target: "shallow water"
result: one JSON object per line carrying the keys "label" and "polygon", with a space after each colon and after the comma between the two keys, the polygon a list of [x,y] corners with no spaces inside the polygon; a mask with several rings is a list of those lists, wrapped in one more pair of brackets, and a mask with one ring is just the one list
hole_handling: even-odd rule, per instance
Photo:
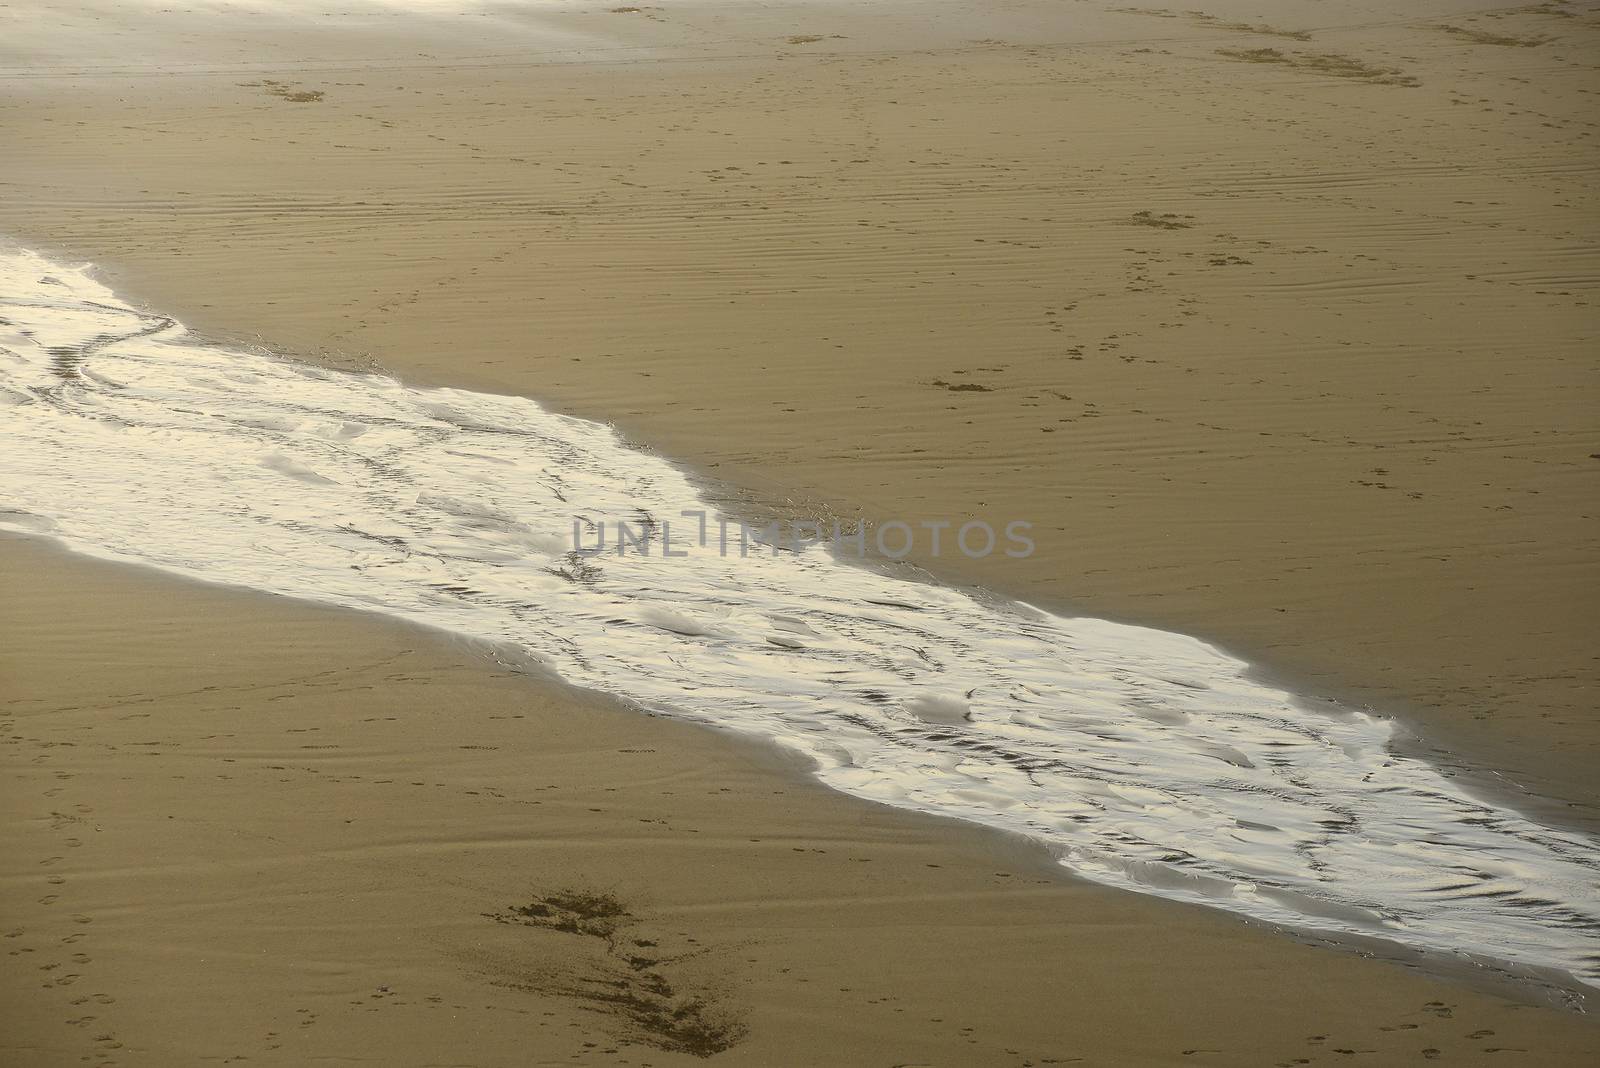
{"label": "shallow water", "polygon": [[[215,581],[402,617],[510,648],[575,684],[609,692],[651,709],[772,739],[813,759],[823,782],[858,797],[1024,833],[1046,842],[1073,872],[1109,885],[1216,906],[1276,923],[1386,939],[1415,948],[1561,972],[1600,986],[1600,846],[1583,836],[1539,825],[1390,750],[1391,725],[1354,711],[1311,705],[1252,675],[1248,664],[1189,636],[1087,618],[1067,618],[841,562],[824,549],[718,551],[718,514],[678,468],[624,444],[608,426],[549,413],[531,400],[446,389],[412,389],[386,377],[335,372],[198,341],[171,319],[130,308],[87,274],[19,249],[0,249],[0,529],[54,537],[76,551]],[[677,520],[683,511],[708,512],[710,547],[680,541],[681,558],[636,552],[571,557],[574,520]]]}

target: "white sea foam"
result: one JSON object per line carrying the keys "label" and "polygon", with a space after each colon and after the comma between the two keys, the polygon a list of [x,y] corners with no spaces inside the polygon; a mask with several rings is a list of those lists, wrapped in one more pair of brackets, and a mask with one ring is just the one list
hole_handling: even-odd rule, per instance
{"label": "white sea foam", "polygon": [[823,782],[859,797],[1025,833],[1049,843],[1072,871],[1111,885],[1225,908],[1268,920],[1565,972],[1600,986],[1600,848],[1474,796],[1424,763],[1391,752],[1389,724],[1351,711],[1313,709],[1250,674],[1247,664],[1189,636],[1086,618],[1065,618],[839,562],[823,549],[723,557],[713,548],[666,561],[657,554],[568,558],[573,516],[670,518],[709,506],[678,468],[623,444],[607,426],[550,413],[528,399],[409,387],[386,377],[339,373],[197,342],[172,320],[130,308],[85,273],[13,249],[0,252],[0,528],[55,537],[77,551],[210,580],[397,616],[517,648],[568,680],[664,712],[769,738],[811,757]]}

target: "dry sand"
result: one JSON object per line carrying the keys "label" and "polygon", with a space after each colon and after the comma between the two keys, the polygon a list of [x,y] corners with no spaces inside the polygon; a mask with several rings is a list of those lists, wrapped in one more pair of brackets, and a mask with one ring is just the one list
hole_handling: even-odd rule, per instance
{"label": "dry sand", "polygon": [[[1593,460],[1595,236],[1594,9],[1566,3],[1473,15],[1463,3],[1421,7],[1402,21],[1347,2],[1177,14],[1016,3],[992,7],[732,5],[553,8],[537,21],[494,13],[428,26],[379,4],[302,25],[178,10],[157,25],[113,5],[0,26],[1,55],[27,55],[3,77],[0,233],[100,264],[118,289],[207,331],[347,364],[374,361],[410,380],[524,393],[621,428],[766,506],[901,518],[1033,520],[1040,551],[1027,561],[925,561],[944,573],[1046,604],[1199,632],[1306,683],[1409,715],[1427,737],[1530,787],[1581,824],[1595,821]],[[1290,940],[1228,918],[1061,881],[1020,845],[828,795],[746,747],[488,671],[481,653],[385,623],[105,568],[13,540],[1,543],[5,709],[15,713],[4,885],[15,1061],[364,1058],[390,1063],[669,1063],[641,1023],[560,991],[595,978],[639,983],[602,939],[497,923],[483,915],[573,886],[620,895],[643,939],[706,954],[645,970],[749,1028],[726,1063],[1320,1063],[1372,1049],[1384,1060],[1584,1062],[1600,1045],[1589,1022]]]}

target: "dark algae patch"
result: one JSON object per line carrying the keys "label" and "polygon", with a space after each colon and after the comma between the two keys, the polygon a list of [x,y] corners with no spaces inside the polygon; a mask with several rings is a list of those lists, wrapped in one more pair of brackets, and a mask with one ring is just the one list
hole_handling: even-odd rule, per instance
{"label": "dark algae patch", "polygon": [[237,84],[248,87],[261,87],[269,94],[283,100],[294,103],[307,103],[318,102],[324,99],[325,91],[296,88],[295,84],[271,79],[263,79],[258,82],[245,82]]}
{"label": "dark algae patch", "polygon": [[669,939],[640,929],[640,920],[612,893],[568,888],[545,894],[485,916],[499,924],[537,928],[601,942],[603,951],[593,967],[573,974],[531,974],[500,980],[500,985],[574,1000],[588,1010],[611,1016],[628,1036],[660,1049],[707,1058],[728,1050],[748,1036],[748,1029],[741,1018],[708,989],[698,989],[679,975],[681,963],[708,952],[692,943],[677,953],[662,947]]}
{"label": "dark algae patch", "polygon": [[553,930],[602,938],[610,938],[620,923],[632,918],[620,901],[610,894],[565,890],[520,906],[510,906],[508,913],[493,916],[499,922],[521,922],[526,925],[547,927]]}
{"label": "dark algae patch", "polygon": [[1142,210],[1134,213],[1129,220],[1130,224],[1159,229],[1175,230],[1191,228],[1192,223],[1188,221],[1194,217],[1175,213],[1158,213],[1148,210]]}

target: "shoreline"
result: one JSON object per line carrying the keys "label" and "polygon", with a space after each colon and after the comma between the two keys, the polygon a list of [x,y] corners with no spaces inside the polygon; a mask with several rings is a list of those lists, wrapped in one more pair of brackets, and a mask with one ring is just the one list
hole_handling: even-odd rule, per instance
{"label": "shoreline", "polygon": [[[881,766],[872,748],[858,748],[862,739],[855,738],[853,748],[849,723],[861,718],[862,712],[831,723],[832,738],[825,744],[811,744],[804,731],[817,731],[824,723],[813,722],[800,709],[790,708],[802,718],[789,724],[784,717],[741,719],[736,715],[727,723],[721,721],[736,710],[708,697],[705,709],[694,711],[694,706],[703,702],[683,702],[681,691],[693,687],[669,682],[666,692],[647,685],[640,690],[638,678],[629,678],[629,657],[616,648],[607,651],[603,637],[581,628],[587,613],[575,601],[568,601],[564,627],[551,636],[535,617],[519,615],[512,631],[495,638],[492,625],[487,632],[453,625],[448,614],[430,622],[425,603],[414,603],[384,586],[381,580],[376,588],[346,585],[334,575],[321,575],[316,568],[303,569],[294,582],[270,578],[273,568],[259,574],[237,555],[242,547],[225,550],[221,557],[208,557],[202,550],[199,557],[183,558],[182,553],[200,551],[176,531],[138,525],[147,540],[152,530],[167,530],[173,549],[181,555],[165,564],[160,557],[145,557],[138,546],[120,540],[126,532],[116,524],[88,523],[75,516],[70,506],[56,497],[44,497],[34,504],[26,494],[20,498],[24,511],[35,511],[44,522],[66,524],[50,538],[76,553],[124,564],[141,563],[186,578],[296,598],[342,610],[362,609],[410,624],[436,628],[455,639],[487,644],[510,655],[509,660],[495,657],[504,666],[522,663],[512,671],[532,667],[535,675],[567,687],[577,686],[583,693],[615,692],[624,705],[649,713],[667,714],[668,718],[700,721],[712,726],[725,727],[769,745],[776,743],[780,749],[804,749],[812,753],[812,778],[846,795],[1001,830],[1040,842],[1078,879],[1244,914],[1268,926],[1320,936],[1320,941],[1363,945],[1369,939],[1361,927],[1371,927],[1379,916],[1391,917],[1390,926],[1401,928],[1418,924],[1429,912],[1441,908],[1437,900],[1411,900],[1405,896],[1383,899],[1359,890],[1353,897],[1348,883],[1351,877],[1377,882],[1394,879],[1398,871],[1377,867],[1361,868],[1361,855],[1370,852],[1371,846],[1358,847],[1353,854],[1343,854],[1333,841],[1338,836],[1328,830],[1328,819],[1367,826],[1364,838],[1388,841],[1395,833],[1395,819],[1403,826],[1396,841],[1403,848],[1403,841],[1419,833],[1425,825],[1434,830],[1420,833],[1438,855],[1438,862],[1459,870],[1481,871],[1483,879],[1495,879],[1493,872],[1517,871],[1517,883],[1506,883],[1503,876],[1483,886],[1495,892],[1469,896],[1498,896],[1506,893],[1545,895],[1565,904],[1565,910],[1540,923],[1559,921],[1564,926],[1574,911],[1586,907],[1582,896],[1567,900],[1561,894],[1576,892],[1575,874],[1553,867],[1549,852],[1567,854],[1560,845],[1553,844],[1550,828],[1532,825],[1518,829],[1523,820],[1515,810],[1487,811],[1480,795],[1454,796],[1432,766],[1422,765],[1420,773],[1385,775],[1382,769],[1392,767],[1390,736],[1397,728],[1391,721],[1380,726],[1380,734],[1375,739],[1367,729],[1380,721],[1356,710],[1332,707],[1325,710],[1315,708],[1314,703],[1289,693],[1267,691],[1268,702],[1275,708],[1287,699],[1302,714],[1285,720],[1276,711],[1259,721],[1253,692],[1235,691],[1230,675],[1236,668],[1248,668],[1247,663],[1221,657],[1226,669],[1209,659],[1191,659],[1196,651],[1215,659],[1215,649],[1193,639],[1165,650],[1167,659],[1154,676],[1144,677],[1147,693],[1125,694],[1115,700],[1114,718],[1126,720],[1139,704],[1154,699],[1153,707],[1168,707],[1159,697],[1162,671],[1204,681],[1209,672],[1218,674],[1211,681],[1194,682],[1199,689],[1208,690],[1213,684],[1233,693],[1234,713],[1220,736],[1209,730],[1207,717],[1191,720],[1188,713],[1177,711],[1186,706],[1171,706],[1188,723],[1189,730],[1181,734],[1196,734],[1204,749],[1208,739],[1226,750],[1221,757],[1240,768],[1256,768],[1243,750],[1232,748],[1233,741],[1253,751],[1257,760],[1268,759],[1275,765],[1298,766],[1298,773],[1287,777],[1298,789],[1318,794],[1308,813],[1291,804],[1277,813],[1259,801],[1238,810],[1227,797],[1240,788],[1237,783],[1217,795],[1214,770],[1191,782],[1175,763],[1165,772],[1152,765],[1143,769],[1144,778],[1124,767],[1120,774],[1107,770],[1118,766],[1116,746],[1099,752],[1097,757],[1091,742],[1102,730],[1111,729],[1122,743],[1121,732],[1109,724],[1081,723],[1069,715],[1080,751],[1023,747],[1007,756],[1007,761],[1028,765],[1027,777],[1033,789],[1045,788],[1049,792],[1049,767],[1060,762],[1064,767],[1086,761],[1099,770],[1084,780],[1068,775],[1062,787],[1077,800],[1052,808],[1045,797],[1030,791],[996,805],[958,804],[958,799],[974,790],[1004,793],[1009,782],[1000,768],[945,777],[930,765],[912,771],[931,780],[926,788],[912,788],[906,783],[897,784],[896,767],[891,760],[891,766]],[[145,312],[138,319],[155,321],[161,340],[149,351],[137,352],[135,365],[150,379],[157,403],[173,403],[176,411],[231,419],[244,418],[244,425],[255,425],[251,420],[264,420],[263,426],[276,425],[283,417],[298,418],[325,409],[324,416],[346,410],[342,405],[349,404],[350,418],[360,420],[360,431],[365,432],[371,419],[396,429],[408,426],[423,411],[429,421],[429,441],[439,434],[444,424],[433,426],[431,418],[442,418],[445,424],[455,425],[454,409],[475,412],[469,428],[497,432],[532,433],[536,438],[563,438],[563,426],[570,438],[560,450],[548,455],[537,449],[529,456],[515,450],[500,461],[516,465],[521,457],[521,470],[526,477],[533,469],[526,466],[530,459],[539,468],[540,463],[552,464],[559,472],[571,466],[576,482],[555,474],[557,488],[553,491],[560,503],[556,515],[565,516],[569,497],[559,491],[583,494],[583,471],[618,460],[634,467],[633,452],[623,449],[622,455],[605,458],[603,451],[590,450],[609,448],[614,454],[620,444],[605,428],[589,422],[579,431],[577,421],[563,419],[547,424],[548,415],[536,403],[526,403],[521,398],[491,398],[480,394],[462,394],[455,391],[408,391],[393,379],[383,379],[384,386],[377,395],[364,398],[358,383],[368,381],[362,376],[313,375],[318,383],[329,382],[338,394],[334,398],[319,395],[290,400],[287,408],[258,410],[248,407],[241,412],[235,412],[244,395],[229,394],[226,399],[211,396],[203,390],[178,403],[177,396],[161,392],[175,388],[170,374],[177,372],[179,381],[197,375],[200,382],[212,382],[211,375],[221,374],[236,381],[253,383],[253,388],[296,398],[297,382],[303,382],[300,372],[292,370],[298,365],[291,358],[274,355],[269,360],[254,359],[241,351],[212,350],[190,340],[180,323],[154,312]],[[16,307],[24,314],[11,325],[54,355],[48,365],[41,364],[37,370],[48,384],[57,374],[77,377],[76,365],[67,372],[56,366],[63,352],[89,353],[101,345],[115,345],[115,340],[105,327],[104,314],[90,311],[86,323],[59,301],[69,299],[72,309],[104,309],[122,315],[130,312],[116,296],[61,265],[56,265],[25,252],[8,268],[10,278],[19,287]],[[1435,971],[1461,972],[1465,962],[1456,958],[1482,958],[1480,965],[1509,983],[1521,977],[1536,990],[1550,986],[1545,974],[1559,968],[1561,944],[1525,941],[1529,933],[1514,926],[1501,930],[1496,925],[1507,921],[1491,910],[1488,914],[1468,910],[1456,914],[1455,942],[1448,937],[1440,942],[1424,933],[1408,937],[1421,943],[1387,955],[1401,960],[1418,949]],[[469,529],[448,528],[448,535],[433,529],[442,517],[437,516],[416,529],[405,525],[411,510],[402,504],[406,491],[392,501],[385,493],[383,499],[387,504],[376,504],[378,490],[369,484],[363,496],[379,509],[375,516],[352,512],[338,529],[361,531],[365,526],[392,531],[403,528],[407,531],[405,557],[410,558],[414,549],[427,557],[475,560],[478,553],[490,552],[485,562],[492,561],[495,568],[504,566],[504,546],[498,541],[475,543]],[[524,511],[516,505],[525,487],[495,481],[491,474],[467,468],[459,469],[443,482],[412,481],[434,468],[425,459],[417,470],[391,456],[399,442],[391,438],[368,462],[383,464],[386,481],[399,480],[416,492],[417,500],[438,492],[455,492],[457,479],[489,495],[491,502],[470,513],[481,520],[484,507],[519,529],[531,530],[537,540],[541,523],[549,517],[537,510]],[[983,629],[984,621],[964,612],[948,599],[920,604],[919,595],[898,591],[910,577],[914,582],[926,581],[925,589],[949,591],[934,575],[909,576],[886,563],[871,567],[859,560],[855,569],[835,553],[818,553],[819,558],[831,557],[834,566],[811,575],[811,582],[853,573],[880,576],[889,581],[887,585],[873,584],[855,591],[854,598],[866,598],[865,602],[853,601],[848,594],[842,603],[805,601],[824,616],[859,609],[865,605],[907,603],[902,608],[943,614],[945,611],[965,620],[965,626]],[[1182,806],[1220,809],[1212,814],[1231,826],[1232,820],[1245,827],[1244,815],[1260,830],[1271,832],[1273,844],[1264,844],[1265,851],[1251,860],[1240,860],[1235,855],[1247,839],[1238,835],[1214,844],[1192,826],[1180,833],[1151,811],[1148,802],[1136,814],[1123,811],[1120,805],[1103,805],[1094,800],[1097,795],[1109,800],[1121,792],[1117,785],[1134,774],[1130,788],[1147,793],[1151,790]],[[941,693],[959,690],[977,679],[980,687],[994,683],[1062,698],[1074,693],[1074,686],[1088,686],[1080,698],[1088,698],[1096,690],[1095,675],[1065,677],[1049,674],[1028,681],[1032,676],[1019,675],[1018,656],[1062,654],[1067,648],[1095,663],[1096,649],[1092,634],[1104,621],[1085,619],[1091,629],[1080,634],[1056,633],[1056,639],[1067,641],[1027,655],[1010,643],[1000,657],[1008,666],[997,680],[982,671],[961,681],[941,670],[935,673]],[[1358,788],[1383,794],[1396,791],[1421,805],[1410,809],[1403,803],[1391,813],[1382,806],[1364,807],[1357,797],[1343,792],[1348,786],[1337,775],[1318,778],[1314,767],[1325,759],[1315,754],[1296,765],[1292,749],[1272,748],[1291,744],[1283,738],[1290,734],[1310,732],[1325,745],[1353,751],[1377,746],[1381,752],[1367,754],[1357,766],[1346,770],[1346,776],[1363,774],[1362,783],[1376,783],[1373,787]],[[338,451],[344,462],[316,452],[300,455],[304,463],[295,462],[291,444],[274,438],[267,441],[251,439],[232,443],[244,446],[248,455],[258,455],[262,447],[287,450],[273,453],[275,464],[264,464],[276,472],[301,471],[327,485],[362,485],[360,469],[346,470],[352,458]],[[1137,850],[1131,853],[1118,853],[1118,838],[1098,834],[1063,834],[1049,822],[1069,814],[1074,821],[1085,804],[1092,804],[1097,812],[1096,821],[1120,828],[1131,818],[1138,829],[1131,827],[1121,833],[1131,833],[1164,856],[1179,850],[1179,863],[1158,865],[1164,874],[1152,879],[1151,857]],[[662,471],[647,470],[632,491],[620,499],[642,515],[668,515],[673,507],[688,503],[714,507],[688,489],[669,489],[663,501],[641,487],[688,481],[681,478],[681,473],[660,457],[650,457]],[[533,598],[558,595],[545,578],[542,593],[471,570],[449,572],[451,583],[444,587],[484,597],[483,591],[496,591],[500,597]],[[1316,875],[1308,876],[1282,867],[1284,843],[1277,840],[1283,832],[1277,825],[1297,826],[1320,815],[1322,830],[1293,849],[1306,852]],[[275,546],[272,530],[289,518],[267,511],[241,513],[232,517],[237,520],[254,518],[256,534],[252,536],[254,555],[266,553],[288,560],[302,547],[298,541]],[[988,658],[983,649],[959,643],[947,649],[938,634],[923,631],[906,619],[895,625],[893,640],[913,632],[918,642],[930,642],[940,657],[953,656],[957,661],[970,657],[984,663]],[[677,588],[674,603],[680,603],[687,612],[708,593],[719,604],[733,605],[721,596],[726,577],[717,571],[700,579],[713,585],[709,590],[697,590],[693,586]],[[739,675],[719,677],[715,654],[701,667],[714,693],[730,687],[753,686],[764,696],[769,679],[745,679]],[[1098,649],[1099,655],[1112,657],[1098,664],[1099,674],[1119,677],[1125,671],[1139,672],[1145,668],[1143,659],[1126,659],[1127,649]],[[85,369],[83,386],[92,394],[97,384],[114,392],[99,399],[110,404],[130,385],[118,380],[114,359],[118,354],[113,346],[105,355],[113,361],[107,380]],[[1001,745],[1003,756],[1007,743],[1000,736],[979,732],[944,756],[957,756],[963,763],[974,763],[977,751]],[[631,666],[650,678],[650,664],[659,661],[663,651],[669,661],[679,657],[692,657],[696,646],[668,640],[667,647]],[[600,648],[567,658],[556,656],[553,663],[544,662],[552,652],[539,639],[574,643],[569,634],[584,637],[575,644],[585,646],[598,640]],[[1505,839],[1491,835],[1475,843],[1456,841],[1457,833],[1451,830],[1452,823],[1482,823],[1504,832]],[[224,501],[165,499],[165,508],[200,517],[218,509],[225,510]],[[1229,891],[1237,895],[1241,890],[1254,894],[1258,877],[1251,872],[1270,871],[1277,874],[1266,880],[1263,900],[1255,908],[1228,904]],[[145,492],[160,493],[159,487],[167,481],[163,465],[157,483],[146,485],[150,472],[136,463],[124,469],[119,481],[128,481]],[[1136,628],[1119,631],[1121,646],[1164,641],[1180,636]],[[291,525],[298,533],[319,528],[305,526],[315,516],[343,506],[342,501],[321,500],[310,512],[296,512]],[[335,438],[352,436],[353,424],[335,419],[333,425],[323,428],[320,424],[300,425],[300,433],[313,437],[328,430]],[[807,610],[791,605],[781,591],[782,581],[768,592],[778,594],[777,600],[761,601],[757,607],[766,612],[804,613]],[[1009,709],[1013,728],[1020,728],[1030,713],[1026,706],[997,707],[985,703],[983,721]],[[348,558],[351,568],[361,572],[368,565],[387,566],[395,561],[370,558],[370,546]],[[607,597],[630,602],[641,594],[631,589],[628,578],[620,584],[606,583]],[[1567,1005],[1581,1011],[1583,973],[1574,969],[1569,978],[1575,982],[1567,995]],[[1323,737],[1316,724],[1323,723],[1331,729],[1336,722],[1360,721],[1355,733],[1344,735],[1341,743],[1336,732]],[[783,666],[774,664],[767,668],[780,673],[793,669],[797,672],[787,685],[802,686],[799,669],[791,663],[791,653],[772,654]],[[387,419],[380,418],[377,397],[409,395],[411,400],[392,409]],[[715,632],[691,629],[678,631],[694,622],[688,616],[677,616],[675,623],[656,620],[653,625],[686,634]],[[984,597],[973,589],[958,593],[962,606],[974,597],[1004,611],[1007,602],[998,597]],[[591,658],[620,661],[622,673],[603,671],[596,675],[588,667]],[[180,424],[160,422],[169,439],[169,449],[182,450]],[[1274,794],[1282,784],[1277,775],[1244,788]],[[157,349],[171,347],[178,352],[176,364],[184,370],[163,367]],[[213,437],[213,424],[204,422],[200,430],[207,435],[208,450],[228,448],[221,437]],[[268,485],[258,485],[246,495],[272,502],[279,495]],[[36,322],[27,317],[27,309],[34,306],[66,309],[49,314]],[[204,481],[208,467],[199,456],[191,457],[193,468],[186,473]],[[830,687],[815,697],[844,699],[848,693],[837,689],[838,682],[830,679]],[[112,417],[112,423],[136,427],[141,422],[136,402],[126,421]],[[1017,820],[1005,815],[1005,810],[1019,804],[1035,815]],[[112,508],[138,510],[136,500],[110,497]],[[52,437],[48,418],[33,431],[42,444]],[[1338,910],[1354,910],[1368,919],[1353,930],[1350,919]],[[619,614],[625,618],[636,613],[617,607],[621,602],[610,600],[604,614]],[[1486,959],[1499,946],[1509,955],[1504,966]],[[109,416],[112,409],[90,402],[85,413]],[[638,581],[659,582],[665,577],[648,567]],[[1497,859],[1484,866],[1471,855],[1475,848]],[[1164,733],[1143,739],[1146,746],[1172,742]],[[1262,738],[1245,741],[1251,728],[1265,731],[1268,740],[1261,749]],[[47,466],[64,480],[69,477],[70,464]],[[1447,802],[1458,807],[1446,813],[1432,813],[1430,806]],[[830,676],[840,675],[844,662],[830,658]],[[31,476],[23,473],[16,474],[25,485],[32,478],[50,478],[36,469]],[[877,724],[871,732],[894,731],[893,719]],[[924,759],[942,752],[934,740],[937,730],[923,739],[935,747]],[[211,539],[226,544],[225,528],[213,528]],[[229,365],[216,367],[209,360],[210,355],[228,357]],[[433,457],[435,462],[445,459],[445,455],[468,455],[439,444],[446,454]],[[1345,863],[1358,865],[1355,872],[1338,872],[1342,856]],[[478,609],[493,619],[492,599]],[[605,446],[582,444],[598,433]],[[123,341],[143,337],[151,332],[150,327],[132,334]],[[875,769],[863,782],[856,768]],[[132,457],[142,456],[141,448],[129,441]],[[233,567],[244,569],[231,577],[226,561],[233,561]],[[423,449],[423,442],[408,436],[411,447]],[[1546,955],[1519,960],[1517,952]],[[915,729],[903,739],[914,748]],[[229,467],[229,477],[242,478],[244,473]],[[447,507],[453,514],[465,507],[457,502]],[[873,673],[858,681],[879,684]],[[774,696],[767,699],[781,708],[789,707]],[[1565,843],[1571,849],[1580,849],[1577,838]],[[507,406],[503,412],[492,402],[506,400]],[[770,576],[757,584],[767,588],[774,580]],[[430,588],[438,588],[438,573],[434,573]],[[743,649],[743,656],[759,655],[754,649]],[[824,650],[832,643],[818,634]],[[1190,710],[1198,716],[1207,702]],[[322,546],[339,555],[338,545]],[[834,752],[844,752],[842,768]],[[534,575],[552,570],[547,567],[534,569]],[[315,470],[321,469],[334,476],[331,480]],[[1544,989],[1544,996],[1556,996],[1554,990]],[[325,537],[336,534],[334,530],[321,530]],[[890,697],[879,692],[876,698],[889,701]],[[523,552],[533,551],[532,543],[523,546]],[[223,571],[208,572],[208,568],[222,566]],[[643,600],[648,613],[653,601]],[[610,620],[611,623],[625,623],[627,618]],[[117,445],[106,445],[111,451],[119,451]],[[904,587],[907,591],[919,588],[916,584]],[[645,492],[643,497],[632,496],[632,492]],[[74,449],[82,449],[74,436]],[[1435,951],[1443,955],[1439,960],[1432,956]],[[42,283],[29,282],[36,275]],[[621,477],[610,469],[609,477]],[[1535,852],[1527,853],[1525,847],[1532,846]],[[1037,636],[1050,645],[1043,633]],[[449,409],[443,416],[436,409]],[[263,367],[284,369],[281,373]],[[473,448],[491,448],[482,443]],[[1057,618],[1054,625],[1068,622]],[[1250,668],[1248,675],[1261,674]],[[967,691],[969,700],[976,689]],[[719,709],[719,714],[710,714],[711,709]],[[1234,773],[1233,779],[1248,773]],[[163,536],[156,541],[168,544]],[[911,690],[910,695],[927,690]],[[653,620],[640,616],[648,624]]]}
{"label": "shoreline", "polygon": [[[1324,677],[1280,663],[1258,647],[1242,648],[1217,638],[1203,628],[1168,628],[1145,617],[1104,614],[1073,598],[1024,599],[1018,587],[1004,581],[1005,560],[962,560],[949,553],[942,561],[915,550],[907,557],[889,560],[871,552],[858,559],[831,553],[840,563],[905,580],[945,588],[985,602],[991,598],[1018,603],[1066,618],[1085,618],[1188,636],[1249,665],[1249,677],[1286,690],[1302,708],[1321,716],[1322,705],[1352,711],[1393,726],[1392,748],[1467,784],[1479,797],[1555,828],[1591,836],[1600,830],[1600,795],[1562,797],[1540,792],[1537,775],[1515,778],[1518,773],[1495,759],[1506,750],[1472,745],[1452,723],[1413,701],[1353,679]],[[672,455],[630,433],[628,427],[558,403],[547,397],[489,390],[489,395],[513,399],[530,399],[547,411],[613,427],[627,444],[680,470],[706,499],[733,520],[758,528],[788,515],[839,515],[822,496],[796,505],[788,497],[789,513],[782,512],[777,501],[788,496],[777,479],[739,483]],[[456,381],[416,381],[378,361],[356,366],[323,354],[282,351],[264,337],[223,330],[200,331],[182,321],[183,329],[200,344],[258,350],[275,360],[392,379],[410,388],[479,388]],[[90,274],[121,292],[127,276],[110,265],[90,262]],[[157,567],[174,578],[211,584],[208,580]],[[29,237],[25,247],[12,235],[0,235],[20,247],[37,248]],[[151,314],[161,314],[153,306],[135,302],[134,306]],[[45,241],[42,246],[52,257],[62,252]],[[116,561],[122,566],[147,566],[128,561]],[[223,588],[251,589],[222,582]]]}
{"label": "shoreline", "polygon": [[[1592,377],[1595,130],[1580,103],[1600,86],[1582,57],[1594,19],[1443,4],[1376,30],[1344,1],[1166,18],[1073,7],[1089,35],[1140,26],[1128,39],[1049,44],[1071,21],[1047,3],[983,8],[1003,42],[967,40],[968,8],[699,7],[569,11],[549,26],[383,16],[246,24],[207,14],[181,43],[144,9],[92,2],[81,20],[36,19],[0,49],[8,158],[0,230],[64,260],[89,260],[120,295],[177,316],[198,335],[346,370],[378,363],[401,381],[537,398],[549,411],[608,421],[684,470],[724,512],[825,510],[907,520],[990,514],[1040,517],[1048,535],[1031,561],[916,560],[945,582],[1073,614],[1197,635],[1303,698],[1374,707],[1457,782],[1513,777],[1487,794],[1558,828],[1600,829],[1592,631]],[[1600,1051],[1593,1018],[1533,1004],[1539,997],[1317,938],[1087,882],[1021,840],[832,792],[777,753],[487,664],[484,649],[395,621],[134,570],[16,537],[0,537],[0,697],[11,737],[0,900],[17,1021],[6,1047],[32,1063],[172,1063],[216,1055],[295,1065],[314,1055],[524,1063],[702,1063],[693,1043],[728,1041],[721,1063],[782,1063],[798,1050],[833,1063],[1294,1063],[1354,1051],[1393,1061],[1589,1063]],[[695,1036],[574,993],[628,978],[612,950],[629,937],[661,945],[648,971],[694,1011]],[[615,30],[655,57],[585,66],[536,59],[539,35]],[[519,908],[570,918],[611,900],[624,912],[606,937],[564,935]],[[56,55],[137,57],[138,70],[32,74]],[[1344,76],[1315,67],[1315,55],[1349,58]]]}

